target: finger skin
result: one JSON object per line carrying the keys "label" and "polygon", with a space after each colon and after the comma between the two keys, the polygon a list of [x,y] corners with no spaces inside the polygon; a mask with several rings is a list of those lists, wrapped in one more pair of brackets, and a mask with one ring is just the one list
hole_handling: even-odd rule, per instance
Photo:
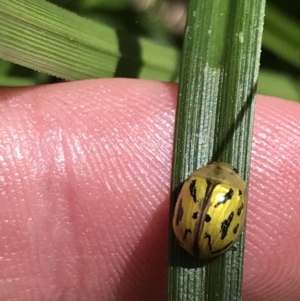
{"label": "finger skin", "polygon": [[300,107],[298,103],[265,97],[266,98],[258,98],[255,116],[254,134],[252,148],[248,216],[246,236],[246,247],[244,281],[243,300],[300,300],[300,244],[299,240],[300,230],[299,218],[300,214],[300,187],[299,183],[300,177],[299,171],[300,165]]}
{"label": "finger skin", "polygon": [[[176,103],[177,85],[137,80],[111,79],[86,81],[36,87],[13,89],[0,89],[1,138],[0,161],[0,191],[1,195],[0,218],[0,300],[166,300],[168,209],[174,124]],[[260,300],[299,300],[299,263],[300,245],[297,239],[300,233],[299,219],[300,203],[297,199],[299,187],[299,104],[266,97],[258,97],[256,110],[252,156],[243,295],[243,301]]]}

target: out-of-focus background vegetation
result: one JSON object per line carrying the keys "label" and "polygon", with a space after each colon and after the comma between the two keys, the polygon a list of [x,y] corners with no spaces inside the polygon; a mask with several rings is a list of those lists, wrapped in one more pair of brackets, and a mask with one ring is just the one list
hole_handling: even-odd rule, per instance
{"label": "out-of-focus background vegetation", "polygon": [[[61,7],[74,12],[79,15],[108,25],[112,27],[132,34],[146,37],[172,46],[180,51],[182,44],[185,22],[187,1],[183,0],[51,0],[51,2]],[[267,0],[265,26],[262,46],[261,63],[258,85],[258,93],[276,96],[293,100],[300,102],[300,1],[286,0]],[[0,85],[16,86],[21,85],[30,85],[56,82],[61,80],[0,59]]]}

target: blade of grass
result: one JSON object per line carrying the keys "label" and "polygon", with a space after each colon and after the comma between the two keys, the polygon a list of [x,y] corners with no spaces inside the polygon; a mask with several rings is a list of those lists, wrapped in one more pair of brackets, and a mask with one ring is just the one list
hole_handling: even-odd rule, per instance
{"label": "blade of grass", "polygon": [[180,74],[180,83],[176,123],[171,202],[170,211],[170,244],[168,286],[168,301],[174,301],[192,300],[211,301],[227,300],[232,301],[240,301],[243,269],[243,254],[244,234],[232,250],[210,262],[193,258],[180,248],[176,241],[171,228],[171,222],[175,203],[181,183],[195,169],[212,161],[224,161],[232,164],[237,167],[244,179],[248,182],[250,159],[254,102],[254,96],[258,74],[259,59],[265,2],[264,0],[245,1],[241,0],[191,0],[189,4],[188,15],[184,44],[183,61]]}
{"label": "blade of grass", "polygon": [[140,38],[119,32],[107,26],[90,21],[58,7],[48,2],[40,0],[25,1],[21,0],[0,0],[0,58],[64,79],[71,80],[98,77],[140,77],[159,80],[172,80],[177,76],[178,53],[169,46],[157,44],[145,38]]}

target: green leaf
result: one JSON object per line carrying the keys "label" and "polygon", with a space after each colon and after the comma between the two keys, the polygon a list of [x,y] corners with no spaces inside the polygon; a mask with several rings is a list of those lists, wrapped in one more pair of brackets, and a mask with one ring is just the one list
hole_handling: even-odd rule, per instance
{"label": "green leaf", "polygon": [[170,243],[169,268],[168,301],[174,301],[190,300],[213,301],[225,300],[232,301],[240,301],[243,270],[243,256],[244,234],[232,250],[214,260],[208,261],[193,258],[182,249],[175,240],[171,226],[171,222],[175,203],[181,183],[192,171],[212,161],[223,161],[234,165],[247,182],[249,178],[250,157],[252,134],[254,103],[254,97],[257,81],[265,1],[261,0],[246,1],[240,0],[191,0],[189,4],[188,15],[184,44],[183,60],[180,75],[180,83],[176,123],[172,185],[172,195],[170,213]]}
{"label": "green leaf", "polygon": [[7,86],[5,87],[12,86],[31,86],[36,84],[36,83],[33,79],[18,77],[9,77],[0,75],[0,86]]}
{"label": "green leaf", "polygon": [[267,95],[280,97],[286,99],[294,100],[300,102],[300,79],[297,80],[287,74],[284,74],[272,71],[265,70],[261,70],[259,74],[258,87],[258,93]]}
{"label": "green leaf", "polygon": [[0,5],[0,58],[64,79],[71,80],[100,77],[136,77],[160,80],[172,80],[177,77],[177,73],[179,57],[178,52],[166,45],[162,45],[145,38],[135,37],[86,19],[58,7],[48,2],[39,0],[24,1],[20,0],[1,0]]}

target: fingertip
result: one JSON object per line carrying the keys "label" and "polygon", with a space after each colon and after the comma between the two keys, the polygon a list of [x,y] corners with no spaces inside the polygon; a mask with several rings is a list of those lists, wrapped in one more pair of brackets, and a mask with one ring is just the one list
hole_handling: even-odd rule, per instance
{"label": "fingertip", "polygon": [[300,288],[294,285],[294,281],[287,281],[287,279],[294,279],[299,282],[300,276],[300,267],[299,262],[300,244],[297,238],[300,234],[300,227],[298,222],[300,211],[300,204],[297,200],[300,190],[298,183],[300,179],[299,169],[300,121],[298,117],[300,113],[300,105],[294,102],[278,99],[271,97],[258,97],[256,108],[253,142],[252,147],[249,201],[247,223],[244,286],[244,292],[245,300],[299,300],[295,297],[300,295]]}
{"label": "fingertip", "polygon": [[[8,213],[18,224],[17,229],[27,229],[29,217],[34,222],[36,231],[44,230],[32,244],[30,249],[20,252],[19,260],[32,257],[31,251],[40,248],[39,258],[35,262],[31,283],[14,281],[9,284],[12,292],[14,288],[28,289],[46,267],[40,259],[45,258],[58,263],[57,267],[64,271],[68,285],[74,285],[79,292],[100,292],[100,296],[111,296],[121,289],[128,299],[158,300],[165,293],[163,280],[166,272],[167,239],[169,196],[177,86],[172,84],[147,81],[122,79],[108,79],[77,82],[46,86],[8,90],[0,95],[6,100],[1,103],[2,121],[3,145],[15,146],[30,158],[25,160],[18,152],[11,153],[6,147],[7,166],[3,170],[10,182],[10,189],[4,193],[2,211],[4,221]],[[243,300],[296,300],[300,293],[297,283],[299,276],[298,256],[300,249],[297,238],[300,234],[298,220],[300,207],[297,197],[299,193],[299,104],[273,98],[258,96],[256,107],[252,155],[246,245],[244,293]],[[77,271],[77,258],[81,259],[81,270],[90,281],[83,286],[76,286],[81,276]],[[57,292],[61,288],[55,283],[44,282],[44,286],[52,285]],[[59,232],[60,236],[47,232],[46,226]],[[17,230],[16,245],[24,231]],[[68,256],[56,250],[69,249]],[[157,287],[156,291],[149,292],[146,287]],[[23,261],[23,273],[32,269],[25,266]],[[149,285],[139,286],[141,279]],[[26,183],[26,190],[17,185]],[[46,240],[50,246],[44,252]],[[16,256],[11,254],[11,264]],[[130,275],[124,273],[128,269]]]}

